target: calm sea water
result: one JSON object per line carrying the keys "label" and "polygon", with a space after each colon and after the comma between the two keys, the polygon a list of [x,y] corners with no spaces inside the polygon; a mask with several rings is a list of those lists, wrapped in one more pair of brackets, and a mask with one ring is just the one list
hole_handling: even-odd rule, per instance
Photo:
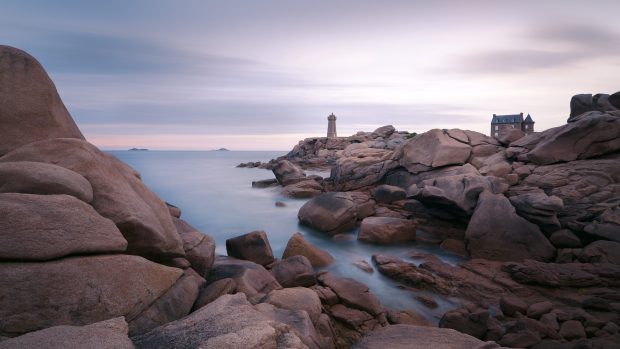
{"label": "calm sea water", "polygon": [[[358,242],[355,238],[357,231],[352,231],[350,240],[333,240],[324,234],[298,224],[297,213],[306,200],[288,198],[282,195],[280,187],[257,189],[251,187],[252,181],[274,177],[271,171],[260,169],[236,168],[237,163],[252,161],[267,161],[286,152],[237,151],[109,151],[139,171],[144,182],[163,199],[181,208],[183,218],[200,230],[213,236],[217,243],[216,253],[226,255],[225,241],[229,238],[256,230],[266,230],[276,258],[281,256],[288,240],[293,233],[301,231],[306,240],[331,253],[337,261],[327,269],[339,275],[351,277],[365,283],[380,299],[383,305],[393,309],[414,309],[435,323],[444,311],[455,306],[451,300],[434,296],[440,307],[431,311],[416,300],[412,292],[399,288],[396,283],[376,272],[369,274],[352,265],[353,261],[363,259],[370,263],[372,254],[379,253],[395,255],[403,257],[412,250],[435,253],[448,262],[455,262],[457,258],[444,254],[435,246],[427,246],[417,243],[400,246],[378,246]],[[277,201],[285,202],[286,207],[275,207]],[[328,176],[328,172],[316,174]]]}

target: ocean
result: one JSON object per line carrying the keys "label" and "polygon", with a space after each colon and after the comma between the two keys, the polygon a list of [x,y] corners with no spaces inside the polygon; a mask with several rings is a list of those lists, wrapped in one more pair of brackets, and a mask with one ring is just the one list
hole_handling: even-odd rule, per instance
{"label": "ocean", "polygon": [[[409,261],[417,262],[407,256],[411,251],[433,253],[449,263],[458,262],[458,257],[443,253],[438,247],[415,242],[396,246],[381,246],[358,242],[355,238],[357,230],[350,231],[351,238],[346,240],[333,240],[328,236],[298,223],[297,212],[308,199],[294,199],[283,196],[280,187],[260,189],[252,188],[251,181],[274,178],[272,171],[254,168],[235,168],[238,163],[253,161],[266,161],[285,154],[285,152],[251,151],[108,151],[141,173],[143,181],[164,200],[179,207],[182,211],[182,218],[203,232],[212,235],[217,244],[216,253],[226,255],[225,239],[257,230],[264,230],[267,234],[275,256],[280,259],[288,240],[293,233],[301,232],[307,241],[330,252],[335,257],[335,263],[326,269],[338,275],[354,278],[368,285],[386,307],[399,310],[413,309],[435,324],[446,310],[455,307],[452,301],[429,292],[415,292],[433,297],[439,304],[438,308],[430,309],[414,298],[414,293],[401,287],[395,282],[376,271],[372,273],[364,272],[351,263],[362,258],[372,265],[371,256],[376,253],[395,255]],[[326,177],[330,176],[328,172],[312,172]],[[286,203],[284,207],[275,207],[277,201]]]}

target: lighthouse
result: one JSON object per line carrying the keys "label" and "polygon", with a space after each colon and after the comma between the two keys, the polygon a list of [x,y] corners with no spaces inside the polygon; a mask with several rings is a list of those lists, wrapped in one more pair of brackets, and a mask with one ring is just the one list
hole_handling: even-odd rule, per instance
{"label": "lighthouse", "polygon": [[332,112],[328,117],[328,123],[327,138],[335,138],[337,137],[336,126],[336,117]]}

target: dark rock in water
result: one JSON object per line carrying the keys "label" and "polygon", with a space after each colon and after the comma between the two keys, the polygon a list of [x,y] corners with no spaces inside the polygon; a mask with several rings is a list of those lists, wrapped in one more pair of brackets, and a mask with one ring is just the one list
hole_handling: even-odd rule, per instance
{"label": "dark rock in water", "polygon": [[372,195],[375,201],[382,203],[391,203],[397,201],[406,199],[406,192],[401,188],[396,186],[386,185],[380,185],[372,190]]}
{"label": "dark rock in water", "polygon": [[164,261],[177,257],[184,257],[182,242],[175,228],[167,206],[159,197],[145,186],[137,172],[113,156],[102,152],[90,143],[78,139],[60,138],[31,143],[14,150],[0,158],[0,162],[29,161],[51,163],[76,172],[85,177],[92,185],[94,197],[92,205],[99,214],[112,220],[123,234],[128,242],[127,252],[159,261]]}
{"label": "dark rock in water", "polygon": [[549,237],[549,239],[553,245],[559,248],[575,248],[583,246],[580,240],[573,232],[568,229],[563,229],[555,232]]}
{"label": "dark rock in water", "polygon": [[307,258],[313,267],[322,267],[330,265],[334,260],[332,256],[327,252],[307,242],[300,233],[296,233],[289,239],[282,257],[283,260],[294,256],[303,256]]}
{"label": "dark rock in water", "polygon": [[255,181],[252,182],[252,187],[255,188],[265,188],[269,187],[276,186],[279,184],[277,179],[273,178],[275,179],[267,179],[263,180]]}
{"label": "dark rock in water", "polygon": [[20,261],[44,261],[72,255],[98,253],[121,253],[126,250],[127,242],[116,226],[109,220],[102,217],[89,205],[72,196],[64,195],[41,195],[10,193],[2,193],[0,199],[0,259]]}
{"label": "dark rock in water", "polygon": [[0,349],[18,349],[37,348],[54,349],[81,348],[104,349],[134,349],[134,345],[128,336],[128,325],[123,317],[115,318],[83,326],[56,326],[33,332],[14,338],[4,341],[0,341]]}
{"label": "dark rock in water", "polygon": [[518,216],[514,208],[506,197],[500,194],[492,194],[487,191],[480,194],[478,205],[469,223],[466,233],[466,242],[469,253],[474,258],[481,258],[506,261],[520,261],[525,259],[546,260],[553,258],[555,250],[537,226]]}
{"label": "dark rock in water", "polygon": [[412,220],[389,217],[368,217],[361,221],[360,230],[357,239],[365,242],[381,244],[392,244],[415,240],[416,234],[416,223]]}
{"label": "dark rock in water", "polygon": [[317,229],[331,235],[347,231],[355,227],[358,221],[374,213],[374,202],[366,194],[351,192],[328,192],[320,195],[312,199],[303,205],[299,211],[298,216],[301,223]]}
{"label": "dark rock in water", "polygon": [[358,343],[353,346],[354,349],[457,349],[490,349],[495,348],[500,349],[498,346],[485,342],[463,333],[451,329],[409,325],[392,325],[386,327],[377,329],[365,337]]}
{"label": "dark rock in water", "polygon": [[230,278],[235,281],[237,292],[241,292],[247,295],[247,297],[253,301],[257,301],[266,294],[275,289],[279,289],[282,287],[275,279],[270,272],[265,269],[262,265],[246,260],[240,260],[228,257],[217,256],[207,280],[208,284],[224,278]]}
{"label": "dark rock in water", "polygon": [[144,148],[132,148],[127,151],[148,151],[148,149]]}
{"label": "dark rock in water", "polygon": [[210,303],[214,301],[220,297],[226,294],[233,294],[236,289],[236,284],[234,280],[230,278],[225,278],[213,282],[202,289],[199,294],[193,306],[193,311],[197,310]]}
{"label": "dark rock in water", "polygon": [[18,193],[47,195],[58,194],[64,194],[73,196],[87,203],[93,202],[93,192],[91,184],[82,176],[75,172],[53,164],[42,163],[38,162],[19,161],[13,162],[0,163],[0,193]]}
{"label": "dark rock in water", "polygon": [[363,260],[357,260],[351,263],[353,264],[353,265],[364,271],[368,273],[373,273],[374,271],[374,270],[370,264],[367,261]]}
{"label": "dark rock in water", "polygon": [[372,315],[376,316],[382,313],[383,310],[376,296],[370,292],[367,286],[351,278],[339,278],[328,272],[319,276],[319,281],[324,285],[328,287],[336,293],[341,301],[343,303],[349,307],[365,311]]}
{"label": "dark rock in water", "polygon": [[24,51],[8,46],[0,45],[0,106],[0,129],[2,133],[0,140],[0,156],[28,143],[55,138],[75,138],[83,140],[83,136],[63,104],[53,83],[39,62]]}
{"label": "dark rock in water", "polygon": [[306,175],[302,169],[287,160],[280,160],[272,170],[278,182],[283,186],[293,184],[306,179]]}
{"label": "dark rock in water", "polygon": [[63,324],[84,325],[124,315],[129,323],[172,287],[182,275],[182,270],[168,267],[151,262],[141,257],[126,255],[102,255],[96,256],[67,258],[41,263],[0,263],[0,335],[13,336],[44,328]]}
{"label": "dark rock in water", "polygon": [[214,150],[215,151],[231,151],[229,149],[225,148],[221,148]]}
{"label": "dark rock in water", "polygon": [[200,276],[205,277],[208,275],[215,258],[215,241],[211,236],[202,233],[182,219],[174,218],[174,224],[183,242],[183,246],[186,256],[192,267]]}
{"label": "dark rock in water", "polygon": [[273,253],[266,233],[263,231],[255,231],[243,235],[232,238],[226,240],[226,244],[227,254],[232,257],[251,261],[265,266],[273,263],[274,259]]}
{"label": "dark rock in water", "polygon": [[244,294],[238,293],[234,295],[224,295],[213,302],[182,319],[159,327],[146,334],[132,338],[137,349],[170,349],[171,343],[180,348],[225,348],[236,347],[253,348],[300,349],[304,347],[301,340],[292,328],[262,313],[249,303]]}
{"label": "dark rock in water", "polygon": [[304,180],[299,182],[285,186],[283,190],[283,194],[290,197],[297,198],[309,198],[317,196],[322,192],[323,188],[321,184],[314,180]]}
{"label": "dark rock in water", "polygon": [[276,203],[275,201],[275,206],[278,207],[284,207],[287,205],[284,202],[278,201]]}
{"label": "dark rock in water", "polygon": [[271,272],[279,283],[284,287],[309,287],[315,285],[317,281],[312,265],[306,257],[301,255],[289,257],[278,262],[272,267]]}

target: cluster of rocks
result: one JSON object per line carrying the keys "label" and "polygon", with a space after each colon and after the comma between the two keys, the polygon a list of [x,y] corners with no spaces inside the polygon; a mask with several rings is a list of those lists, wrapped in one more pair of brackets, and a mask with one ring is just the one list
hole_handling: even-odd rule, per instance
{"label": "cluster of rocks", "polygon": [[[306,139],[291,152],[325,157],[323,161],[313,160],[314,164],[332,164],[331,177],[317,181],[323,189],[301,208],[298,215],[301,223],[333,236],[359,227],[358,240],[370,243],[390,244],[420,239],[438,244],[446,251],[474,259],[452,267],[435,260],[417,265],[400,260],[397,256],[372,256],[380,272],[401,281],[413,290],[427,290],[461,300],[470,306],[459,317],[479,318],[478,310],[488,313],[499,308],[500,295],[507,295],[533,302],[552,301],[554,311],[581,312],[582,318],[561,317],[555,332],[532,330],[533,322],[505,314],[489,317],[493,323],[483,334],[463,331],[482,339],[495,340],[506,346],[572,347],[586,344],[605,347],[618,338],[615,329],[620,322],[617,295],[620,291],[613,279],[617,274],[620,250],[620,92],[610,95],[576,95],[571,101],[571,114],[566,125],[527,135],[517,129],[497,138],[466,130],[432,130],[408,139],[394,147],[376,146],[369,140],[347,146],[339,153],[314,152]],[[576,337],[560,330],[565,321],[574,329],[576,323],[567,321],[580,321],[586,335]],[[514,338],[523,338],[520,328],[537,334],[522,342]],[[291,166],[308,167],[308,160],[297,157]],[[589,305],[597,302],[604,305],[594,309]],[[447,320],[441,324],[455,323]]]}

